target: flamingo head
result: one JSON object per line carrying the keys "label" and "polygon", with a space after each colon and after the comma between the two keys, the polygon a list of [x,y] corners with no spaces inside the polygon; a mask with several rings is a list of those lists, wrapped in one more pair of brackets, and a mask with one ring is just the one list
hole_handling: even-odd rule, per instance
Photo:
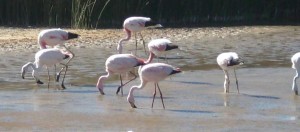
{"label": "flamingo head", "polygon": [[22,79],[25,79],[25,77],[24,77],[26,72],[27,72],[29,66],[30,65],[26,64],[22,67],[21,71],[21,75]]}
{"label": "flamingo head", "polygon": [[103,84],[97,83],[97,87],[101,95],[105,95],[104,91],[103,90]]}
{"label": "flamingo head", "polygon": [[135,100],[134,100],[133,96],[128,95],[127,100],[130,104],[132,108],[137,108],[135,104],[134,105]]}
{"label": "flamingo head", "polygon": [[71,39],[78,38],[80,35],[74,33],[68,32],[68,40]]}

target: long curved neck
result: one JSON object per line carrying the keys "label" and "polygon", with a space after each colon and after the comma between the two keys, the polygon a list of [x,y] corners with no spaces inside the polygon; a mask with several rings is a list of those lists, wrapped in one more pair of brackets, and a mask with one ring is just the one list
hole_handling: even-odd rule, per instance
{"label": "long curved neck", "polygon": [[147,64],[151,63],[155,55],[152,51],[151,53],[150,51],[148,59],[145,61],[145,64]]}
{"label": "long curved neck", "polygon": [[143,88],[146,84],[146,82],[141,80],[141,84],[138,86],[133,86],[131,87],[129,92],[128,97],[133,97],[133,91],[137,89],[139,90]]}
{"label": "long curved neck", "polygon": [[110,75],[109,71],[107,74],[108,75],[104,75],[100,77],[99,78],[97,83],[96,86],[99,90],[101,94],[104,94],[103,89],[103,84],[104,80],[106,80]]}
{"label": "long curved neck", "polygon": [[28,63],[24,65],[22,69],[25,70],[26,70],[30,67],[34,70],[38,70],[38,68],[33,64],[35,63],[29,62]]}
{"label": "long curved neck", "polygon": [[120,40],[117,47],[118,53],[121,54],[122,52],[123,46],[122,48],[123,41],[128,41],[131,37],[131,31],[129,31],[129,30],[125,28],[124,31],[126,32],[127,36],[127,37]]}

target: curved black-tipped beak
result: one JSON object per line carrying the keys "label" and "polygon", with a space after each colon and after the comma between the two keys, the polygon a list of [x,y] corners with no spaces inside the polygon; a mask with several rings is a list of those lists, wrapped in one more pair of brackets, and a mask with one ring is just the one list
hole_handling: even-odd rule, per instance
{"label": "curved black-tipped beak", "polygon": [[102,89],[100,89],[98,88],[99,91],[101,95],[105,95],[105,94]]}
{"label": "curved black-tipped beak", "polygon": [[298,95],[298,91],[295,91],[295,95]]}
{"label": "curved black-tipped beak", "polygon": [[71,39],[78,38],[80,35],[74,33],[68,32],[68,40]]}
{"label": "curved black-tipped beak", "polygon": [[24,78],[25,74],[25,70],[23,70],[21,74],[22,79],[25,79],[25,76]]}
{"label": "curved black-tipped beak", "polygon": [[178,47],[178,45],[168,44],[167,45],[165,51],[172,50],[173,49],[177,49]]}
{"label": "curved black-tipped beak", "polygon": [[137,108],[135,104],[131,102],[129,102],[132,108]]}
{"label": "curved black-tipped beak", "polygon": [[66,56],[62,59],[66,59],[70,57],[69,55],[64,55]]}
{"label": "curved black-tipped beak", "polygon": [[170,75],[175,74],[182,72],[181,70],[173,70],[170,74]]}

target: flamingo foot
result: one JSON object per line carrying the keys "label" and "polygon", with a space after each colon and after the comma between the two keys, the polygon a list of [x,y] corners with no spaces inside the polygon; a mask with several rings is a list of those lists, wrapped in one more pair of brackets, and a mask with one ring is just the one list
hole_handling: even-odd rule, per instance
{"label": "flamingo foot", "polygon": [[43,82],[39,80],[37,80],[36,83],[39,84],[43,84]]}

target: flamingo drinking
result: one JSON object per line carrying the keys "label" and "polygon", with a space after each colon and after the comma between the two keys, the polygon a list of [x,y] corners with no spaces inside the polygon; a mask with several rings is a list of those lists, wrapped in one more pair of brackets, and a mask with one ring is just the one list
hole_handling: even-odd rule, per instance
{"label": "flamingo drinking", "polygon": [[128,72],[134,68],[135,67],[146,64],[147,62],[148,64],[151,59],[150,58],[146,61],[143,60],[131,54],[116,54],[111,56],[107,59],[105,64],[106,68],[107,75],[100,76],[99,78],[96,86],[99,90],[102,95],[104,95],[103,88],[103,84],[104,80],[108,78],[113,74],[119,74],[120,76],[121,85],[119,86],[117,92],[116,91],[117,95],[121,87],[121,92],[123,96],[123,89],[122,87],[128,83],[136,79],[136,75],[131,72],[130,72],[133,76],[134,74],[134,78],[123,84],[121,74],[124,73]]}
{"label": "flamingo drinking", "polygon": [[229,85],[230,83],[228,71],[229,69],[233,69],[234,71],[238,93],[239,93],[239,91],[238,82],[235,70],[236,67],[244,63],[238,56],[238,54],[234,52],[225,52],[227,53],[222,53],[218,55],[217,60],[218,65],[222,68],[225,74],[224,89],[224,93],[228,93],[229,91]]}
{"label": "flamingo drinking", "polygon": [[147,27],[162,27],[162,25],[158,24],[155,22],[150,19],[152,18],[146,17],[130,17],[126,19],[125,20],[123,24],[124,31],[126,32],[127,37],[120,40],[117,47],[118,53],[121,54],[123,49],[122,45],[124,41],[128,41],[131,37],[131,34],[132,32],[135,33],[135,37],[136,49],[137,52],[137,40],[136,33],[139,32],[142,40],[143,42],[145,53],[146,53],[145,45],[142,34],[140,32],[146,28]]}
{"label": "flamingo drinking", "polygon": [[178,47],[178,46],[173,44],[169,39],[164,39],[164,38],[162,39],[156,39],[152,40],[148,43],[148,47],[150,54],[153,54],[157,56],[164,55],[166,56],[166,51],[172,50],[173,49],[177,49]]}
{"label": "flamingo drinking", "polygon": [[131,87],[128,95],[127,100],[130,104],[132,108],[137,108],[134,103],[135,103],[134,97],[133,94],[134,90],[138,89],[139,90],[143,88],[149,82],[154,82],[155,86],[155,91],[153,95],[152,105],[152,109],[153,107],[154,100],[156,93],[156,88],[158,88],[163,106],[164,110],[165,109],[162,93],[159,87],[158,82],[163,80],[167,77],[173,74],[179,73],[182,71],[178,68],[176,68],[170,65],[162,63],[151,63],[146,65],[145,65],[139,70],[139,74],[140,78],[141,81],[139,86],[133,86]]}
{"label": "flamingo drinking", "polygon": [[[33,68],[32,75],[36,81],[37,84],[43,84],[42,80],[41,82],[38,76],[38,72],[41,71],[43,66],[47,66],[47,69],[51,66],[59,63],[65,59],[66,59],[73,56],[72,55],[71,53],[62,51],[63,50],[52,48],[54,49],[43,49],[39,51],[35,54],[35,59],[34,63],[30,62],[29,62],[22,67],[21,74],[22,78],[24,79],[25,74],[29,67]],[[61,85],[62,88],[65,89],[64,82],[65,77],[68,67],[67,65],[63,64],[61,65],[65,66],[62,68],[65,69],[65,72]],[[49,70],[48,72],[48,89],[49,87],[49,80],[50,82]]]}
{"label": "flamingo drinking", "polygon": [[[75,55],[64,45],[63,45],[66,41],[72,39],[77,38],[80,36],[77,34],[73,33],[63,30],[59,28],[55,28],[53,29],[46,29],[41,31],[38,36],[38,44],[40,45],[40,49],[46,49],[48,45],[49,46],[53,48],[54,46],[59,45],[63,46],[67,51],[72,54],[70,58],[65,65],[69,65],[67,64],[72,60]],[[59,81],[59,77],[63,69],[63,67],[56,76],[56,81]]]}

